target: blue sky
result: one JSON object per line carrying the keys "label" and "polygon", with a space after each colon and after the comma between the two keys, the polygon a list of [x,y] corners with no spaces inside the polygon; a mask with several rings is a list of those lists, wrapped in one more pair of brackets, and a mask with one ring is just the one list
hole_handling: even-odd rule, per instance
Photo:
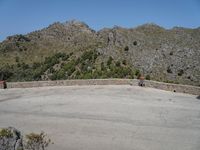
{"label": "blue sky", "polygon": [[171,28],[174,26],[179,26],[186,27],[195,28],[200,26],[200,0],[0,0],[0,41],[4,40],[8,36],[15,34],[23,34],[46,27],[54,22],[58,21],[63,22],[74,19],[78,20],[83,21],[87,24],[93,29],[98,30],[104,27],[112,27],[115,25],[126,27],[135,27],[142,24],[147,23],[155,23],[166,28]]}

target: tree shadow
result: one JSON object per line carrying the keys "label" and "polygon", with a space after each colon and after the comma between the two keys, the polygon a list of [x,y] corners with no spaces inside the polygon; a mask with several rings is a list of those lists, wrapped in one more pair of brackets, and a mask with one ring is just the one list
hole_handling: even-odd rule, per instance
{"label": "tree shadow", "polygon": [[200,99],[200,95],[196,97],[199,101]]}

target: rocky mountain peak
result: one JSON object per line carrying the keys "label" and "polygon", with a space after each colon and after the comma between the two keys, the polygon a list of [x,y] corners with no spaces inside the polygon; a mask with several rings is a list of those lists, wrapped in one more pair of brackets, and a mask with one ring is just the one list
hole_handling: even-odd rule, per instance
{"label": "rocky mountain peak", "polygon": [[89,28],[89,26],[85,23],[81,21],[75,20],[70,20],[65,22],[64,21],[63,25],[68,26],[77,26],[87,28]]}
{"label": "rocky mountain peak", "polygon": [[136,28],[136,29],[149,30],[164,30],[166,29],[154,23],[147,23],[142,25],[141,25],[137,27]]}
{"label": "rocky mountain peak", "polygon": [[[9,40],[6,40],[0,43],[0,60],[2,60],[0,64],[0,74],[2,68],[11,68],[4,70],[5,74],[10,81],[18,81],[18,74],[22,73],[20,69],[27,66],[21,67],[21,62],[30,66],[35,63],[44,61],[46,57],[52,56],[59,52],[65,53],[72,60],[76,57],[80,57],[83,52],[91,50],[94,51],[98,51],[98,58],[96,62],[81,62],[81,64],[74,66],[73,70],[75,70],[71,76],[65,76],[65,72],[58,72],[63,74],[62,78],[75,78],[75,74],[81,71],[87,75],[87,67],[91,68],[91,65],[98,70],[100,66],[107,63],[109,56],[115,61],[121,61],[122,66],[128,65],[131,68],[142,70],[144,74],[148,74],[152,79],[160,81],[173,82],[184,84],[200,85],[200,80],[199,76],[200,72],[200,63],[199,59],[200,55],[200,39],[199,28],[194,29],[178,28],[168,30],[155,24],[145,24],[135,28],[130,28],[130,29],[117,26],[110,28],[104,28],[100,31],[96,32],[83,22],[75,20],[71,20],[63,23],[55,22],[46,28],[24,35],[19,35],[8,37]],[[49,68],[45,70],[39,71],[38,79],[47,72]],[[22,80],[33,80],[32,77],[27,75],[26,79],[22,78]],[[54,74],[59,70],[49,73],[49,77]],[[60,64],[51,65],[49,66],[54,68],[54,65],[62,65]],[[38,71],[34,67],[32,72]],[[84,65],[88,63],[88,67]],[[20,77],[24,77],[23,73]],[[9,67],[4,65],[9,64]],[[110,68],[107,65],[107,70]]]}

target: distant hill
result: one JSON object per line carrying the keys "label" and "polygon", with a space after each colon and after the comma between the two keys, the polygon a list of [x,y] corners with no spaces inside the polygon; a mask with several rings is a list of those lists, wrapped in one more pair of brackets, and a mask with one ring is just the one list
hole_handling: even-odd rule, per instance
{"label": "distant hill", "polygon": [[200,28],[192,29],[177,27],[168,30],[154,24],[146,24],[133,28],[128,29],[117,26],[113,28],[105,28],[96,32],[83,22],[77,21],[67,21],[69,22],[61,23],[57,22],[41,30],[32,32],[26,35],[18,35],[10,36],[4,41],[0,43],[0,79],[5,79],[9,81],[53,80],[60,79],[72,79],[103,78],[136,78],[142,74],[149,79],[166,82],[168,82],[195,85],[200,86]]}

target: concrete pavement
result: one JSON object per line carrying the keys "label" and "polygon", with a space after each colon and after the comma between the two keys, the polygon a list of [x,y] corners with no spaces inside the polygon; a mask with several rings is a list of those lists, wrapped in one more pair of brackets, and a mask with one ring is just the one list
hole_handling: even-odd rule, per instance
{"label": "concrete pavement", "polygon": [[51,150],[126,150],[200,150],[200,100],[194,95],[169,92],[155,89],[138,87],[125,85],[99,85],[97,86],[77,86],[55,87],[30,88],[26,89],[14,89],[0,90],[0,127],[4,127],[13,126],[20,130],[25,134],[32,132],[38,132],[43,131],[48,134],[54,143],[48,148]]}

